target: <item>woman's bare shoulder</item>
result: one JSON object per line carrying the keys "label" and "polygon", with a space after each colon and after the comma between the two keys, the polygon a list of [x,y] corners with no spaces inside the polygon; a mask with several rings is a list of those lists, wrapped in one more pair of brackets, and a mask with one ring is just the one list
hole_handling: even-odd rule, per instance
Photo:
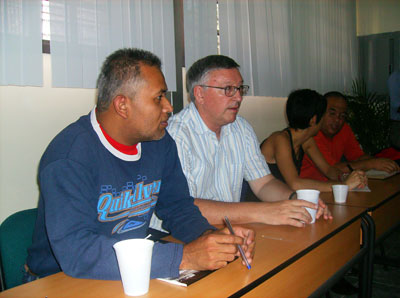
{"label": "woman's bare shoulder", "polygon": [[284,131],[275,131],[267,138],[263,141],[261,148],[269,147],[270,146],[274,146],[278,144],[278,143],[285,142],[288,140],[288,136],[286,132]]}

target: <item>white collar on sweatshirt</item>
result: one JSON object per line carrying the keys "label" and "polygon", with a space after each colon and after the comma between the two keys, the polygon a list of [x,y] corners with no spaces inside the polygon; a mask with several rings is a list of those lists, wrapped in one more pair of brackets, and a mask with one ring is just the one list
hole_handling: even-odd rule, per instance
{"label": "white collar on sweatshirt", "polygon": [[112,146],[108,141],[104,135],[97,120],[95,111],[96,107],[96,105],[92,110],[90,114],[90,118],[91,124],[93,128],[100,140],[104,147],[112,154],[116,157],[125,161],[136,161],[140,159],[141,155],[141,143],[137,143],[137,154],[131,155],[125,154],[121,152]]}

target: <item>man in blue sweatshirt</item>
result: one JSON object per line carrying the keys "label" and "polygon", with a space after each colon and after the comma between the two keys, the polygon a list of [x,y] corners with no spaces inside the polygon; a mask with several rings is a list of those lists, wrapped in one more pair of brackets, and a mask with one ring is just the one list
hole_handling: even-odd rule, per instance
{"label": "man in blue sweatshirt", "polygon": [[153,53],[136,49],[121,49],[110,55],[103,64],[97,83],[97,105],[91,112],[63,130],[52,140],[41,159],[38,177],[40,188],[38,215],[32,245],[29,249],[26,268],[28,280],[62,271],[73,277],[115,280],[120,278],[116,257],[112,245],[118,241],[131,238],[144,238],[147,234],[149,222],[154,211],[164,221],[164,225],[174,237],[184,242],[184,245],[172,243],[165,244],[155,243],[150,278],[178,276],[180,269],[215,269],[223,267],[237,255],[236,244],[244,244],[247,256],[251,262],[254,245],[254,231],[235,226],[237,236],[230,235],[227,229],[215,230],[201,214],[190,196],[185,176],[182,171],[175,143],[165,130],[172,108],[165,96],[167,88],[161,69],[161,61]]}

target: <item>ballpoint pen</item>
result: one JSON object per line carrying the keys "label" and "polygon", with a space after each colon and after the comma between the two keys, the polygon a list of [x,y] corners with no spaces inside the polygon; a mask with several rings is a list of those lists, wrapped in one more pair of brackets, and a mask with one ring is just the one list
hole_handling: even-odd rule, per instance
{"label": "ballpoint pen", "polygon": [[[237,246],[242,258],[245,263],[247,268],[250,269],[251,269],[251,266],[248,261],[243,250],[241,245],[237,244]],[[236,235],[235,234],[228,218],[225,215],[224,220],[229,230],[232,235]]]}

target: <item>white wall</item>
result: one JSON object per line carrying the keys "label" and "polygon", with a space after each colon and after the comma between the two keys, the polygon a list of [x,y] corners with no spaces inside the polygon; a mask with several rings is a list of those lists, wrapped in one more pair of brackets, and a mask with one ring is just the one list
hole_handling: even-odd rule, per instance
{"label": "white wall", "polygon": [[400,0],[357,0],[357,35],[360,36],[389,32],[400,31]]}
{"label": "white wall", "polygon": [[285,116],[285,107],[287,98],[259,97],[252,96],[248,96],[244,98],[241,106],[239,114],[247,120],[253,127],[258,138],[258,141],[261,142],[271,134],[272,132],[284,129],[288,125]]}
{"label": "white wall", "polygon": [[41,156],[51,139],[68,124],[78,119],[78,117],[89,112],[95,103],[95,89],[81,89],[51,88],[50,55],[45,54],[43,63],[44,71],[44,87],[32,87],[0,86],[0,223],[9,215],[20,210],[36,207],[38,199],[38,187],[36,182],[37,168]]}

